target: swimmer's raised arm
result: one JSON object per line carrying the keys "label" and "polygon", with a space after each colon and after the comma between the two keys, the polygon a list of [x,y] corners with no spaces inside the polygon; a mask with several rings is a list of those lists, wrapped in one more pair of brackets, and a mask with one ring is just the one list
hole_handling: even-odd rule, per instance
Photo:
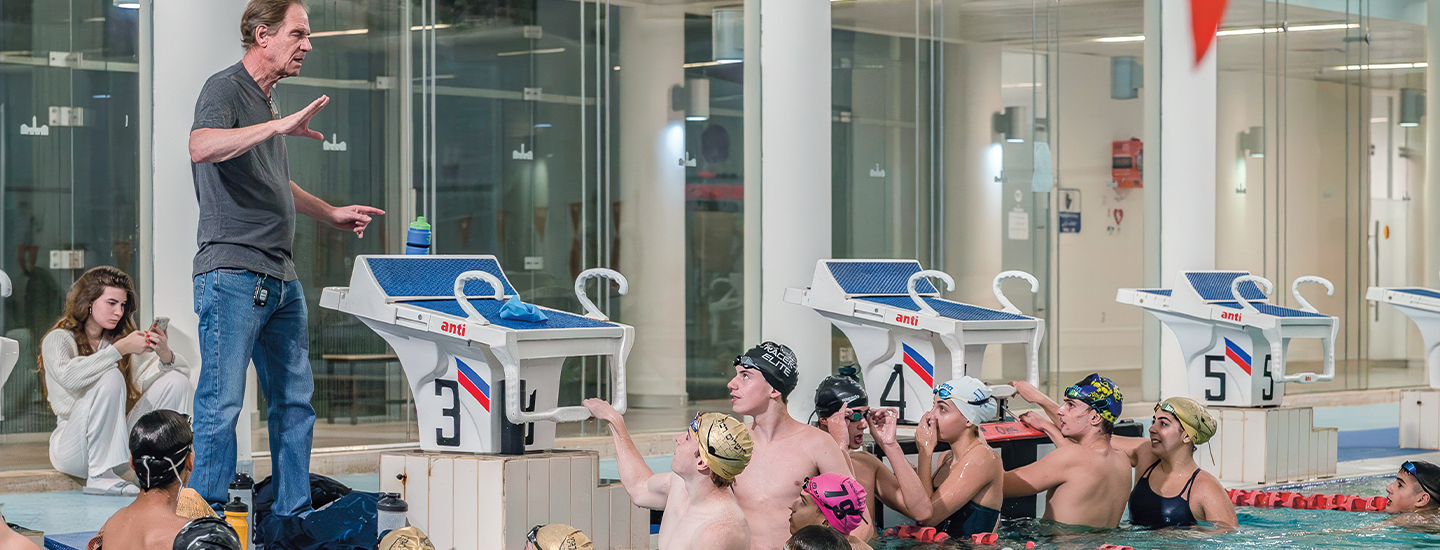
{"label": "swimmer's raised arm", "polygon": [[647,509],[663,510],[668,499],[672,482],[676,482],[674,474],[670,472],[655,474],[645,462],[627,431],[623,417],[606,401],[595,398],[590,398],[583,401],[583,405],[598,419],[604,420],[610,424],[613,439],[616,449],[616,460],[622,483],[634,504]]}
{"label": "swimmer's raised arm", "polygon": [[849,434],[849,417],[852,411],[846,403],[842,402],[840,409],[826,418],[826,426],[827,432],[840,450],[845,460],[846,466],[851,473],[845,475],[853,477],[855,469],[854,463],[850,456],[848,444]]}
{"label": "swimmer's raised arm", "polygon": [[896,440],[897,413],[895,408],[873,409],[870,419],[872,434],[891,464],[891,468],[878,467],[875,484],[879,501],[922,523],[933,515],[933,511],[930,496]]}
{"label": "swimmer's raised arm", "polygon": [[1133,467],[1154,463],[1158,459],[1150,448],[1150,439],[1143,437],[1111,435],[1111,446],[1127,454]]}
{"label": "swimmer's raised arm", "polygon": [[1029,426],[1046,434],[1054,445],[1058,448],[1059,447],[1076,444],[1062,435],[1058,427],[1053,423],[1043,418],[1038,414],[1033,411],[1026,411],[1020,415],[1017,419]]}
{"label": "swimmer's raised arm", "polygon": [[1022,380],[1012,382],[1011,386],[1015,388],[1018,396],[1030,403],[1038,405],[1044,410],[1046,415],[1052,423],[1058,424],[1060,422],[1057,413],[1059,404],[1054,401],[1027,381]]}

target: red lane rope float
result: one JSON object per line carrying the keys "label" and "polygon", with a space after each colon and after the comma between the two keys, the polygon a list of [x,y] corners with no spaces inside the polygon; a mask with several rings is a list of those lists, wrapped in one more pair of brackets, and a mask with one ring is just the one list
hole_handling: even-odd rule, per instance
{"label": "red lane rope float", "polygon": [[951,539],[947,533],[938,531],[933,527],[927,527],[911,525],[902,525],[893,528],[887,529],[884,535],[892,537],[915,540],[920,542],[937,543],[941,543]]}
{"label": "red lane rope float", "polygon": [[1383,511],[1388,503],[1388,497],[1362,497],[1350,495],[1327,495],[1323,494],[1307,495],[1290,492],[1268,492],[1230,489],[1226,491],[1232,503],[1238,506],[1267,507],[1284,507],[1297,509],[1375,512]]}

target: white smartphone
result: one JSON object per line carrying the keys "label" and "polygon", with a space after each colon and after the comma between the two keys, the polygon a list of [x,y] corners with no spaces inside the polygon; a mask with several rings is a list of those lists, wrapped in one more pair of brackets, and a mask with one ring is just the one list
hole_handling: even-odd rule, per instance
{"label": "white smartphone", "polygon": [[152,331],[158,331],[165,332],[168,330],[168,326],[170,319],[167,317],[156,317],[150,329]]}

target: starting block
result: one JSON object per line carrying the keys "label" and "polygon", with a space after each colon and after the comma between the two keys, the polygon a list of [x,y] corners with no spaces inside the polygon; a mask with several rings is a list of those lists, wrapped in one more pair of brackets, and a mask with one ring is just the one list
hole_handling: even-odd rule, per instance
{"label": "starting block", "polygon": [[818,260],[810,288],[786,288],[784,301],[812,308],[847,335],[854,348],[867,388],[882,388],[879,406],[898,406],[903,421],[916,422],[931,405],[930,395],[935,384],[964,375],[980,378],[985,348],[991,344],[1025,344],[1028,358],[1028,382],[1038,383],[1039,348],[1044,331],[1044,320],[1023,315],[1000,291],[999,282],[1006,278],[1023,278],[1031,283],[1032,292],[1038,291],[1038,281],[1026,272],[1014,271],[1001,272],[994,281],[994,294],[1004,307],[1003,311],[942,299],[929,278],[943,279],[953,291],[954,279],[941,271],[923,270],[916,260],[829,260]]}
{"label": "starting block", "polygon": [[554,422],[578,422],[591,416],[582,406],[556,407],[562,361],[571,356],[607,356],[610,367],[610,401],[621,414],[626,410],[625,362],[634,340],[634,328],[609,321],[585,295],[582,287],[586,279],[599,276],[617,281],[623,294],[629,287],[623,276],[608,269],[588,269],[575,281],[577,296],[588,311],[583,316],[541,307],[548,319],[540,322],[502,320],[498,311],[516,293],[493,256],[358,255],[349,286],[324,288],[319,305],[354,315],[388,342],[399,358],[416,403],[421,448],[426,451],[518,454],[554,446]]}
{"label": "starting block", "polygon": [[[1267,280],[1242,271],[1196,271],[1179,273],[1173,289],[1118,289],[1116,302],[1140,306],[1159,318],[1177,337],[1184,357],[1191,397],[1208,406],[1256,407],[1281,405],[1285,383],[1310,383],[1334,380],[1334,341],[1338,328],[1337,318],[1318,313],[1298,292],[1299,284],[1310,282],[1321,284],[1333,293],[1333,285],[1321,277],[1300,277],[1291,287],[1301,309],[1285,308],[1269,303],[1268,297],[1274,286]],[[1323,373],[1285,374],[1285,353],[1292,338],[1313,338],[1321,340],[1324,360]]]}
{"label": "starting block", "polygon": [[1370,287],[1365,295],[1368,301],[1391,304],[1412,320],[1421,333],[1424,345],[1430,390],[1404,390],[1400,403],[1400,448],[1440,449],[1440,425],[1433,420],[1440,417],[1440,382],[1440,291],[1424,288],[1392,288]]}

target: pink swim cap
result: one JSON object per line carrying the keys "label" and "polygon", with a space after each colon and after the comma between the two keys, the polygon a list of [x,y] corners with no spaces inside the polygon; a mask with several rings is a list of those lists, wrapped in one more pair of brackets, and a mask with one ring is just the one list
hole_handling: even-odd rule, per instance
{"label": "pink swim cap", "polygon": [[863,515],[866,508],[866,491],[854,478],[834,473],[826,473],[806,479],[803,489],[812,499],[823,513],[831,527],[844,534],[849,534],[864,521]]}

